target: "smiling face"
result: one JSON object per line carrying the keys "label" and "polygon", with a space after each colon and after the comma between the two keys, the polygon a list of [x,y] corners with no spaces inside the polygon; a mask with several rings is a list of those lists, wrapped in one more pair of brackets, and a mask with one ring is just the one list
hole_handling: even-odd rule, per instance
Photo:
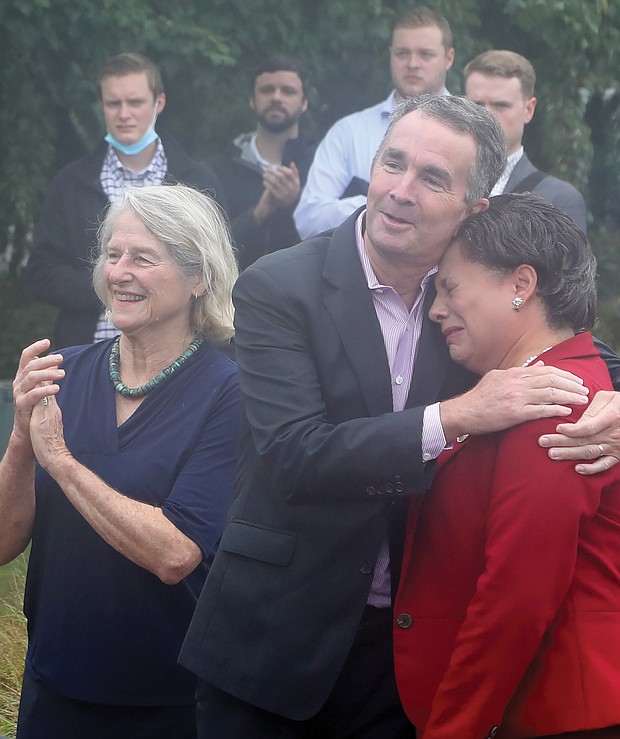
{"label": "smiling face", "polygon": [[134,210],[128,207],[117,218],[107,247],[103,273],[107,291],[107,303],[113,324],[126,335],[144,337],[155,331],[159,337],[167,332],[181,336],[190,334],[190,312],[193,293],[201,293],[204,289],[199,277],[188,277],[171,258],[166,247],[149,232]]}
{"label": "smiling face", "polygon": [[492,369],[512,365],[508,357],[512,349],[517,343],[523,330],[523,323],[511,304],[515,294],[516,273],[504,273],[492,270],[485,266],[467,260],[458,241],[453,241],[441,260],[435,282],[437,294],[429,313],[431,319],[439,324],[449,349],[451,358],[471,371],[481,375]]}
{"label": "smiling face", "polygon": [[505,77],[497,75],[490,75],[475,71],[470,73],[465,82],[465,96],[480,105],[493,114],[500,124],[506,139],[508,154],[516,152],[521,146],[525,125],[530,122],[534,114],[536,103],[536,97],[528,98],[524,97],[520,80],[516,77]]}
{"label": "smiling face", "polygon": [[163,110],[165,103],[165,97],[163,93],[155,98],[149,86],[146,72],[138,72],[117,77],[111,76],[101,79],[101,97],[106,127],[109,133],[123,144],[130,145],[140,141],[147,131],[153,124],[156,116]]}
{"label": "smiling face", "polygon": [[404,116],[396,123],[378,156],[371,174],[366,217],[365,245],[373,268],[382,261],[395,266],[401,265],[428,270],[437,265],[461,221],[469,214],[487,208],[488,202],[485,198],[470,204],[465,202],[469,176],[477,151],[476,143],[471,136],[461,134],[438,121],[415,110]]}
{"label": "smiling face", "polygon": [[438,26],[415,27],[398,27],[394,29],[390,51],[390,62],[392,81],[399,96],[404,97],[425,93],[441,94],[445,87],[446,75],[454,60],[454,48],[445,49],[441,30]]}
{"label": "smiling face", "polygon": [[253,94],[250,100],[250,106],[255,112],[258,123],[264,128],[272,132],[277,133],[296,126],[301,116],[307,108],[307,101],[304,95],[303,85],[298,73],[291,71],[282,70],[273,72],[265,72],[259,75],[255,81]]}

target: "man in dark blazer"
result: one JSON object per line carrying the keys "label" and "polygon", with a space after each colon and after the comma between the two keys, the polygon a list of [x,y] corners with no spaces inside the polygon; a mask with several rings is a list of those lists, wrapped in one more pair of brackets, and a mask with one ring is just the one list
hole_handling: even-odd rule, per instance
{"label": "man in dark blazer", "polygon": [[465,96],[481,105],[496,116],[505,134],[508,150],[508,160],[506,168],[490,194],[496,195],[506,192],[532,192],[564,211],[585,232],[587,227],[586,208],[582,195],[572,184],[543,172],[534,166],[523,149],[522,142],[525,127],[533,117],[537,101],[534,95],[536,75],[532,64],[524,57],[514,52],[505,50],[489,50],[472,59],[464,68]]}
{"label": "man in dark blazer", "polygon": [[232,739],[287,737],[398,739],[415,735],[400,706],[393,673],[390,581],[395,586],[407,496],[423,493],[431,482],[434,457],[459,434],[490,431],[563,410],[550,402],[549,383],[558,385],[554,403],[579,402],[583,395],[578,384],[546,367],[491,374],[469,391],[438,406],[437,401],[462,391],[472,380],[451,364],[442,336],[426,317],[433,296],[432,274],[458,223],[470,213],[487,207],[486,195],[506,164],[501,130],[491,114],[461,97],[425,96],[402,103],[387,133],[372,170],[367,209],[358,211],[334,232],[262,258],[242,274],[235,289],[237,358],[245,402],[236,493],[225,531],[181,653],[180,662],[199,676],[198,736]]}

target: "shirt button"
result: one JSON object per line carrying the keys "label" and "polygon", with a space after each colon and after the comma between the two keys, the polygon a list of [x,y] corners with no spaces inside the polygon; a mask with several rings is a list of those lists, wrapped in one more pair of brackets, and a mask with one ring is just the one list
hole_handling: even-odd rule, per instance
{"label": "shirt button", "polygon": [[398,385],[402,385],[404,380],[403,381],[403,377],[400,375],[398,375],[395,379],[395,383]]}
{"label": "shirt button", "polygon": [[422,458],[423,462],[428,462],[432,460],[433,458],[431,454],[427,452],[425,453],[423,453]]}
{"label": "shirt button", "polygon": [[401,613],[396,618],[396,622],[399,628],[406,629],[410,628],[413,623],[413,619],[411,615],[407,613]]}

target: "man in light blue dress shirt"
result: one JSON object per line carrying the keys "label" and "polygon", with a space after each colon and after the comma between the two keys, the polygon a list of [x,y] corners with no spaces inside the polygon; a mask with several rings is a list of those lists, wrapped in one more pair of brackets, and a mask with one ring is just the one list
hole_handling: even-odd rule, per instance
{"label": "man in light blue dress shirt", "polygon": [[387,99],[373,106],[346,116],[333,125],[317,149],[304,190],[294,214],[295,223],[300,236],[304,239],[337,226],[358,208],[365,204],[372,159],[387,128],[392,112],[403,97],[424,93],[449,94],[445,87],[446,75],[453,63],[455,55],[449,23],[445,18],[426,8],[420,7],[401,13],[394,23],[390,51],[390,69],[394,89]]}

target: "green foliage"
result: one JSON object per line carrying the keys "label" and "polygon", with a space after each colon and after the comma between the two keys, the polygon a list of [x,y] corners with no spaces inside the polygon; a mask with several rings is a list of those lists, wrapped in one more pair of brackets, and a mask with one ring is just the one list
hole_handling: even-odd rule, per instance
{"label": "green foliage", "polygon": [[[54,319],[56,311],[50,307],[30,300],[26,289],[19,278],[6,275],[0,278],[0,379],[4,380],[13,378],[18,365],[20,355],[23,348],[34,341],[46,337],[51,338]],[[1,430],[0,435],[0,440],[4,438]],[[0,448],[0,454],[4,452],[4,448]]]}
{"label": "green foliage", "polygon": [[[0,179],[0,249],[12,273],[18,273],[27,252],[33,221],[50,178],[59,166],[90,148],[103,132],[95,79],[100,66],[111,54],[131,50],[146,53],[162,66],[169,99],[160,121],[199,159],[219,149],[235,134],[254,126],[247,102],[253,67],[268,53],[288,53],[303,60],[311,74],[310,107],[306,122],[321,134],[338,117],[382,99],[390,88],[388,50],[392,18],[411,0],[198,0],[153,1],[133,0],[22,0],[4,5],[0,23],[0,151],[4,174]],[[594,228],[620,228],[620,63],[620,3],[610,0],[438,0],[429,4],[451,20],[457,57],[447,81],[451,91],[462,92],[461,68],[474,55],[488,48],[510,48],[530,58],[537,71],[537,113],[526,133],[526,147],[537,165],[576,184],[586,196]]]}

